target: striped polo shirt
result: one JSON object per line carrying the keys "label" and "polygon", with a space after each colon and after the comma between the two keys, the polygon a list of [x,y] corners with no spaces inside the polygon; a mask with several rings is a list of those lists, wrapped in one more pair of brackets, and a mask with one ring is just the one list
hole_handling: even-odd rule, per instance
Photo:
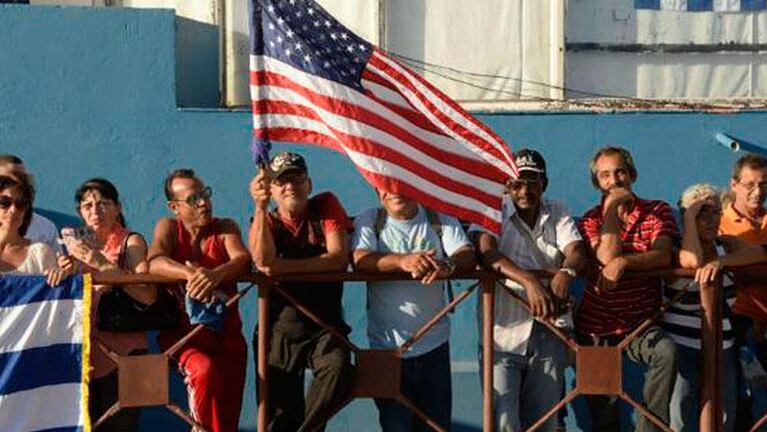
{"label": "striped polo shirt", "polygon": [[[677,279],[666,287],[666,297],[669,301],[687,287],[687,291],[676,301],[670,304],[664,316],[662,326],[669,334],[674,341],[679,345],[698,350],[701,350],[701,319],[700,286],[691,279]],[[731,348],[735,342],[735,335],[731,320],[731,308],[735,301],[736,296],[735,283],[726,273],[723,278],[723,291],[726,304],[723,308],[722,329],[723,349]],[[725,254],[723,247],[717,243],[717,255],[721,256]]]}
{"label": "striped polo shirt", "polygon": [[[595,286],[598,273],[588,280],[576,319],[576,330],[582,334],[601,336],[620,335],[629,333],[643,321],[658,311],[662,303],[661,280],[657,278],[637,278],[622,280],[608,292],[596,293]],[[622,250],[623,254],[633,254],[646,252],[650,250],[655,240],[664,236],[676,239],[680,235],[669,205],[663,201],[636,199],[626,222],[621,228]],[[588,211],[577,224],[582,235],[591,244],[599,239],[603,222],[603,210],[601,204]]]}

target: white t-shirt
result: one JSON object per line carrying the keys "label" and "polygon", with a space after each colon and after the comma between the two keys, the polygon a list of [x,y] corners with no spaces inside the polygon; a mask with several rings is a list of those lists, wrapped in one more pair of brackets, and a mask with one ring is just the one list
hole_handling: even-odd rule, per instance
{"label": "white t-shirt", "polygon": [[55,251],[60,251],[61,247],[58,241],[58,233],[55,224],[47,218],[37,213],[33,213],[31,221],[26,233],[25,238],[33,242],[41,242],[47,244]]}
{"label": "white t-shirt", "polygon": [[[516,214],[516,209],[510,197],[504,196],[502,214],[503,219],[501,236],[498,242],[499,251],[522,269],[533,270],[561,267],[564,250],[571,242],[583,240],[575,223],[565,205],[558,201],[546,199],[542,201],[540,214],[533,230]],[[532,329],[533,321],[531,315],[503,290],[497,288],[495,296],[494,350],[509,352],[522,355],[526,354],[528,340]],[[532,237],[540,253],[533,253],[529,247],[529,243],[525,238],[525,233],[520,231],[520,226]],[[510,280],[506,280],[506,285],[525,297],[525,292],[522,286]],[[480,225],[473,224],[469,229],[470,232],[486,232],[499,239],[494,233],[488,231]],[[513,222],[512,218],[516,219],[518,223]]]}
{"label": "white t-shirt", "polygon": [[15,271],[4,273],[10,275],[39,275],[43,274],[45,270],[54,269],[58,267],[56,255],[55,251],[47,244],[38,242],[34,242],[30,246],[25,260],[17,267]]}
{"label": "white t-shirt", "polygon": [[[394,282],[368,282],[368,335],[371,347],[377,349],[392,349],[398,347],[408,340],[445,305],[444,283],[440,281],[425,286],[418,281],[398,281]],[[399,220],[388,217],[378,239],[375,234],[376,208],[366,210],[355,218],[355,231],[352,242],[354,250],[365,250],[386,253],[410,253],[435,249],[438,260],[451,255],[461,248],[471,245],[458,220],[452,217],[438,214],[442,225],[442,242],[432,228],[425,211],[419,206],[417,215],[411,220]],[[407,358],[425,354],[448,341],[449,337],[449,320],[445,317],[408,351],[402,356]]]}

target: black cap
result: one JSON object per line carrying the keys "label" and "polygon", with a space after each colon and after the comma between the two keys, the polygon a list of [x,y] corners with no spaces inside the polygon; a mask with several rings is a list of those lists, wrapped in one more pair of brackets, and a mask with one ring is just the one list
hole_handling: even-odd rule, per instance
{"label": "black cap", "polygon": [[541,154],[534,150],[530,149],[520,149],[514,154],[515,162],[519,172],[533,172],[538,173],[544,176],[546,175],[546,166],[545,161]]}
{"label": "black cap", "polygon": [[290,171],[300,171],[304,173],[308,173],[307,165],[304,158],[300,154],[289,152],[280,152],[271,160],[270,167],[274,174],[275,179],[284,173]]}

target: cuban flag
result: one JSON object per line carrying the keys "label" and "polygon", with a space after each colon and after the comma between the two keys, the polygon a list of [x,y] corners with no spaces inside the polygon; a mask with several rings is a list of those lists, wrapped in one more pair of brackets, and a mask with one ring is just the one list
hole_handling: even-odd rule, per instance
{"label": "cuban flag", "polygon": [[90,420],[88,416],[87,383],[89,364],[89,353],[91,286],[90,275],[70,277],[55,288],[48,286],[43,277],[21,276],[0,276],[0,430],[7,432],[44,431],[49,432],[90,431]]}
{"label": "cuban flag", "polygon": [[759,11],[767,8],[767,0],[635,0],[635,5],[637,9],[644,9],[666,11],[689,12],[738,12]]}

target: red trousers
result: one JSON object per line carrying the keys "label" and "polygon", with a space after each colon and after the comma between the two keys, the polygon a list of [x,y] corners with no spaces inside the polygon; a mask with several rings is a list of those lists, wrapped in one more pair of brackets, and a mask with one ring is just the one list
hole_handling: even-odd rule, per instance
{"label": "red trousers", "polygon": [[[176,354],[180,371],[184,375],[189,395],[189,404],[193,417],[210,432],[237,432],[242,404],[247,362],[247,344],[238,327],[225,326],[219,333],[205,329],[179,350]],[[161,335],[160,344],[165,349],[178,339],[169,335]]]}

